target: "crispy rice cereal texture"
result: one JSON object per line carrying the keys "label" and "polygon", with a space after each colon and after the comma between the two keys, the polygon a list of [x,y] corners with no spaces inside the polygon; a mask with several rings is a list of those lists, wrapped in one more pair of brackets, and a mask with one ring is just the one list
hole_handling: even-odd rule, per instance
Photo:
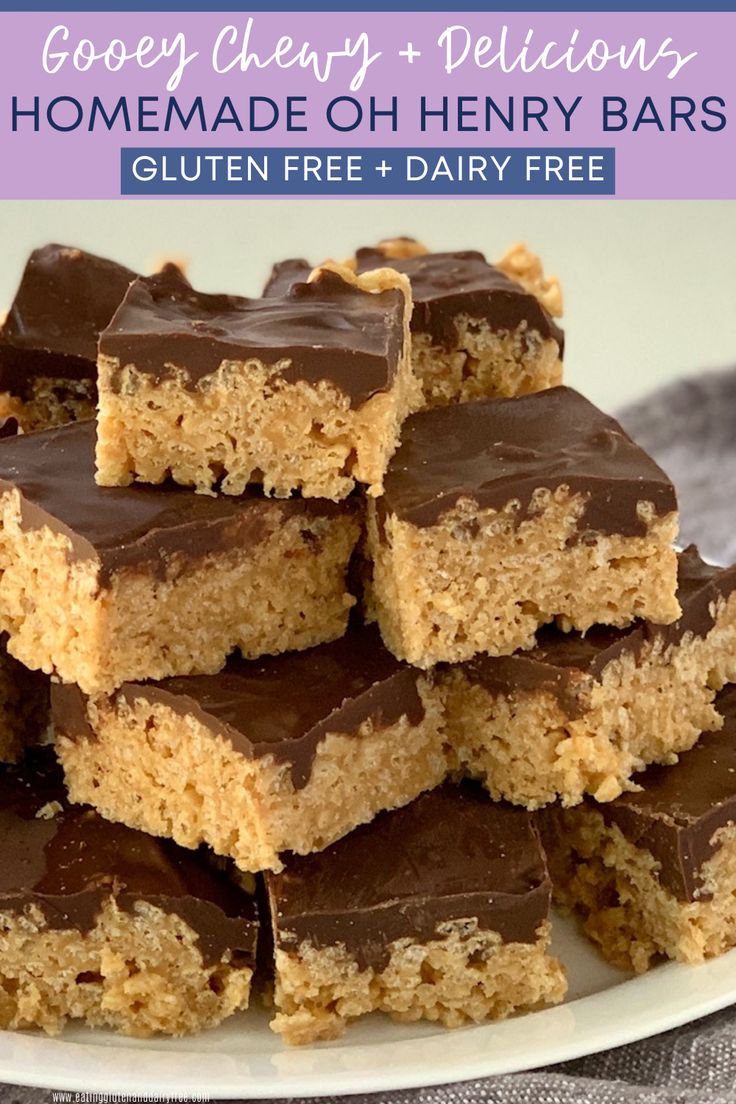
{"label": "crispy rice cereal texture", "polygon": [[107,1027],[128,1035],[143,1037],[155,1034],[184,1035],[217,1025],[229,1015],[248,1007],[252,968],[227,959],[214,966],[204,966],[194,931],[180,918],[141,901],[133,914],[119,910],[113,901],[106,902],[90,932],[50,929],[40,911],[32,905],[24,915],[0,912],[0,1026],[6,1029],[41,1028],[52,1035],[59,1032],[67,1020],[80,1020],[93,1027]]}
{"label": "crispy rice cereal texture", "polygon": [[345,588],[345,572],[360,529],[356,516],[289,517],[253,548],[210,555],[178,569],[175,563],[163,579],[143,569],[120,569],[102,590],[99,586],[97,565],[91,561],[75,562],[67,536],[46,529],[23,530],[18,493],[13,489],[0,497],[0,630],[9,633],[9,651],[26,665],[80,686],[86,693],[105,692],[130,679],[217,672],[235,647],[250,657],[306,648],[343,635],[352,601]]}
{"label": "crispy rice cereal texture", "polygon": [[640,503],[639,515],[647,524],[646,535],[639,537],[598,535],[594,542],[575,541],[576,523],[584,508],[585,498],[561,486],[553,492],[543,489],[535,492],[530,517],[516,525],[516,506],[513,502],[499,511],[479,508],[466,498],[434,525],[422,528],[389,514],[380,525],[375,503],[369,503],[368,546],[373,565],[368,607],[377,620],[387,647],[397,656],[423,668],[439,662],[460,662],[480,652],[501,656],[532,645],[538,628],[556,617],[564,627],[584,631],[596,623],[624,625],[639,617],[670,624],[681,612],[676,598],[677,558],[671,546],[677,532],[677,513],[656,518],[649,504]]}
{"label": "crispy rice cereal texture", "polygon": [[[407,278],[388,268],[357,276],[344,266],[325,265],[359,288],[371,294],[398,287],[405,298],[403,351],[393,385],[353,409],[349,397],[325,379],[314,385],[301,380],[290,384],[279,378],[280,367],[252,359],[246,362],[226,361],[191,389],[182,375],[156,383],[135,367],[101,355],[99,362],[99,420],[97,454],[98,482],[103,485],[127,485],[135,479],[156,485],[170,475],[176,482],[209,492],[217,482],[223,493],[240,494],[251,480],[262,482],[266,492],[283,498],[296,489],[306,496],[340,500],[349,494],[357,483],[366,486],[370,495],[380,495],[387,463],[398,445],[401,425],[407,415],[421,406],[420,388],[411,367],[409,323],[412,296]],[[122,369],[122,384],[115,383]]]}
{"label": "crispy rice cereal texture", "polygon": [[531,1010],[561,1001],[567,988],[562,965],[547,953],[550,925],[546,922],[540,927],[536,944],[504,943],[496,932],[479,930],[475,919],[446,922],[440,937],[424,945],[402,938],[391,945],[388,963],[379,973],[371,968],[361,969],[342,944],[317,950],[311,943],[276,950],[275,1014],[271,1027],[289,1044],[298,1045],[341,1036],[350,1021],[372,1011],[383,1011],[399,1022],[429,1020],[450,1028]]}
{"label": "crispy rice cereal texture", "polygon": [[558,277],[545,277],[541,259],[529,250],[525,243],[515,243],[496,263],[496,267],[530,293],[534,294],[552,317],[561,317],[563,313],[563,298],[561,286]]}
{"label": "crispy rice cereal texture", "polygon": [[328,734],[318,745],[310,776],[303,788],[293,786],[290,763],[276,761],[272,755],[249,759],[191,714],[183,716],[158,703],[135,699],[132,707],[120,698],[89,700],[87,711],[94,738],[76,739],[57,733],[57,750],[73,801],[92,804],[102,815],[192,848],[204,842],[218,854],[232,857],[243,871],[281,870],[280,852],[306,853],[322,849],[380,811],[401,806],[440,783],[446,771],[440,698],[427,680],[420,680],[419,689],[425,709],[424,719],[415,727],[404,717],[392,725],[377,728],[371,720],[364,721],[355,735]]}
{"label": "crispy rice cereal texture", "polygon": [[445,672],[448,738],[452,768],[481,778],[492,795],[533,809],[559,798],[565,806],[577,804],[588,793],[599,801],[609,801],[631,786],[630,777],[650,763],[674,763],[678,754],[691,748],[703,732],[721,728],[722,718],[713,705],[716,690],[736,678],[736,593],[715,610],[716,626],[703,638],[687,634],[681,642],[664,648],[661,639],[646,642],[638,659],[627,652],[607,664],[599,681],[583,677],[579,713],[572,717],[561,701],[547,690],[495,694],[468,679],[460,666]]}
{"label": "crispy rice cereal texture", "polygon": [[38,378],[33,381],[33,393],[30,398],[22,399],[7,392],[0,393],[0,418],[12,416],[16,418],[22,430],[27,432],[60,426],[75,421],[95,418],[97,404],[96,385],[93,381]]}
{"label": "crispy rice cereal texture", "polygon": [[426,406],[431,407],[486,398],[519,396],[557,386],[562,382],[563,370],[558,343],[552,338],[546,339],[523,323],[512,332],[495,332],[485,320],[459,315],[455,321],[458,337],[456,347],[450,350],[433,344],[429,334],[418,334],[413,337],[413,368],[421,382]]}
{"label": "crispy rice cereal texture", "polygon": [[[512,331],[497,332],[491,329],[487,321],[462,314],[457,316],[454,323],[457,334],[455,347],[450,349],[434,344],[429,334],[412,334],[412,359],[414,371],[421,383],[425,405],[431,407],[483,398],[510,397],[537,392],[562,383],[563,367],[559,344],[552,338],[544,338],[524,322]],[[562,294],[557,277],[547,280],[544,276],[540,259],[520,244],[509,250],[497,267],[537,298],[552,316],[562,314]],[[377,247],[387,261],[408,259],[428,254],[427,246],[411,239],[398,238],[381,241]],[[357,263],[353,257],[347,264]]]}
{"label": "crispy rice cereal texture", "polygon": [[555,897],[562,904],[583,914],[586,933],[597,943],[605,957],[617,967],[642,973],[661,955],[691,965],[725,952],[736,944],[736,826],[730,825],[720,830],[715,837],[717,850],[702,868],[704,900],[680,901],[658,881],[657,864],[649,851],[632,845],[616,825],[608,827],[598,811],[584,806],[563,813],[562,843],[556,843],[552,869]]}

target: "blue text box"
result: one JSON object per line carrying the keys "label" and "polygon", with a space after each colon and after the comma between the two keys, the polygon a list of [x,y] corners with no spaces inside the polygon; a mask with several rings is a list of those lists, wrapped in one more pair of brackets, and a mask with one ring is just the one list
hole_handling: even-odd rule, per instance
{"label": "blue text box", "polygon": [[387,195],[424,196],[457,195],[577,195],[598,196],[615,194],[615,150],[607,147],[501,148],[329,148],[183,147],[157,148],[122,148],[121,153],[121,195],[186,195],[314,196]]}

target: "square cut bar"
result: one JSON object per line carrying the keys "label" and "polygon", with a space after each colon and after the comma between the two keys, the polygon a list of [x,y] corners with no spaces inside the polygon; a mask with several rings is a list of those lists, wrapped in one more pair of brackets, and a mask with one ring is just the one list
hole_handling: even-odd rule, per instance
{"label": "square cut bar", "polygon": [[83,422],[0,441],[0,630],[9,633],[9,651],[28,667],[42,670],[91,693],[111,690],[128,679],[218,671],[235,647],[252,656],[307,647],[342,635],[353,600],[346,592],[345,574],[360,527],[357,504],[294,499],[275,502],[252,490],[240,496],[204,497],[175,486],[110,489],[97,486],[94,475],[95,423]]}
{"label": "square cut bar", "polygon": [[0,1025],[5,1028],[39,1027],[56,1034],[69,1019],[138,1036],[160,1033],[180,1035],[216,1025],[232,1013],[247,1007],[256,954],[257,916],[253,897],[200,856],[169,843],[103,820],[90,808],[70,806],[52,748],[32,751],[21,766],[0,768]]}
{"label": "square cut bar", "polygon": [[550,627],[540,630],[535,648],[507,657],[480,656],[441,671],[446,691],[448,738],[454,767],[482,779],[492,796],[534,808],[560,798],[564,805],[577,804],[587,792],[604,802],[631,788],[630,777],[651,763],[671,763],[706,731],[719,728],[723,720],[713,704],[716,692],[727,682],[736,680],[736,567],[720,568],[704,563],[693,545],[678,556],[678,598],[683,614],[669,627],[642,621],[627,629],[594,626],[584,635]]}
{"label": "square cut bar", "polygon": [[660,468],[625,434],[620,425],[571,389],[561,387],[514,399],[487,400],[419,412],[405,423],[401,445],[387,472],[384,497],[369,503],[367,547],[372,563],[369,603],[388,647],[398,656],[425,668],[440,661],[459,662],[479,653],[502,655],[533,646],[537,628],[551,621],[584,632],[596,623],[623,626],[638,617],[667,624],[681,613],[676,597],[677,561],[671,546],[679,521],[674,488]]}
{"label": "square cut bar", "polygon": [[567,811],[552,807],[539,814],[547,844],[556,894],[561,902],[583,914],[586,931],[612,963],[641,973],[661,956],[692,964],[722,953],[736,945],[736,686],[730,685],[719,694],[716,704],[725,717],[722,730],[707,734],[673,766],[651,766],[635,779],[640,788],[598,808],[590,801]]}
{"label": "square cut bar", "polygon": [[359,483],[379,494],[387,462],[396,447],[403,418],[420,404],[419,384],[411,371],[408,322],[412,304],[407,278],[387,269],[357,278],[350,271],[322,269],[278,299],[254,299],[200,294],[176,279],[154,278],[135,281],[99,344],[99,404],[98,481],[106,485],[126,485],[134,479],[157,484],[169,475],[177,482],[207,492],[217,485],[224,493],[239,494],[250,481],[262,482],[266,492],[282,497],[297,489],[305,496],[342,499]]}
{"label": "square cut bar", "polygon": [[311,650],[260,661],[231,660],[223,672],[212,676],[126,684],[112,696],[86,699],[75,687],[52,687],[53,710],[58,749],[73,800],[92,803],[105,816],[194,847],[204,841],[218,854],[232,857],[243,871],[280,868],[282,851],[302,853],[320,849],[384,809],[404,804],[445,778],[440,699],[426,675],[397,661],[384,649],[375,628],[357,629],[342,639]]}
{"label": "square cut bar", "polygon": [[97,397],[97,343],[99,334],[108,324],[137,274],[122,266],[79,249],[51,243],[33,251],[28,260],[12,306],[0,330],[0,415],[15,415],[25,430],[44,428],[74,420],[94,417]]}
{"label": "square cut bar", "polygon": [[[558,282],[545,280],[539,259],[519,245],[496,265],[489,264],[482,253],[475,251],[432,253],[413,239],[398,238],[360,249],[350,264],[360,273],[389,265],[410,279],[414,307],[411,320],[413,368],[422,385],[425,404],[432,406],[473,399],[526,394],[560,384],[565,336],[552,317],[563,312]],[[309,262],[296,258],[275,265],[264,291],[266,296],[283,294],[291,285],[309,276]]]}
{"label": "square cut bar", "polygon": [[548,954],[550,884],[539,837],[528,813],[504,804],[494,804],[477,788],[466,782],[462,787],[444,786],[424,795],[405,808],[383,814],[319,854],[289,860],[283,872],[266,876],[275,946],[275,1017],[271,1026],[291,1045],[338,1037],[350,1020],[372,1011],[385,1011],[399,1021],[432,1020],[449,1027],[502,1017],[562,1000],[566,986],[562,965]]}
{"label": "square cut bar", "polygon": [[[27,748],[48,741],[50,737],[50,722],[49,677],[41,672],[30,670],[9,654],[7,633],[0,633],[0,763],[15,763]],[[17,418],[10,416],[0,420],[0,439],[17,434],[19,428]]]}

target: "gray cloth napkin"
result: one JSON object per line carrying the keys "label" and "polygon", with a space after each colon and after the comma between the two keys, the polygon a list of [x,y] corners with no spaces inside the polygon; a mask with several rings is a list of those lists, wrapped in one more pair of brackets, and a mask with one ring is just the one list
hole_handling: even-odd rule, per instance
{"label": "gray cloth napkin", "polygon": [[618,416],[629,433],[660,463],[677,487],[681,516],[681,544],[697,543],[704,558],[723,563],[736,561],[736,369],[720,372],[712,372],[674,383],[649,397],[620,411]]}
{"label": "gray cloth napkin", "polygon": [[[505,1076],[432,1089],[400,1092],[386,1096],[387,1104],[634,1104],[736,1104],[736,1007],[648,1040],[537,1072]],[[724,563],[736,560],[736,369],[678,382],[619,412],[621,421],[632,436],[655,457],[678,487],[682,520],[681,542],[697,542],[705,558]],[[47,1104],[51,1095],[44,1091],[0,1086],[0,1104]],[[357,1104],[377,1104],[382,1097],[350,1097]]]}

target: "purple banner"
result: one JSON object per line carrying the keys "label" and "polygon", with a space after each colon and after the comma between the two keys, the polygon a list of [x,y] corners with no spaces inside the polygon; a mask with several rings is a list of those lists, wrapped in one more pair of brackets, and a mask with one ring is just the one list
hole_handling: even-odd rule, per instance
{"label": "purple banner", "polygon": [[[495,194],[460,187],[469,156],[476,150],[492,165],[494,150],[534,150],[537,195],[567,195],[565,150],[608,149],[615,155],[615,195],[620,198],[736,198],[734,120],[736,14],[732,13],[244,13],[28,13],[0,14],[0,120],[3,156],[1,198],[107,198],[121,195],[122,150],[237,150],[242,158],[256,150],[396,150],[396,164],[404,163],[403,151],[443,150],[445,162],[429,165],[422,189],[412,190],[411,173],[402,182],[402,195],[441,194]],[[239,188],[239,195],[284,194],[284,181],[260,179],[256,189]],[[374,196],[399,193],[389,174],[375,176]],[[304,187],[304,194],[354,194],[329,182],[331,187]],[[548,180],[544,150],[555,152]],[[187,194],[201,194],[189,181]],[[600,194],[594,187],[574,194]]]}

